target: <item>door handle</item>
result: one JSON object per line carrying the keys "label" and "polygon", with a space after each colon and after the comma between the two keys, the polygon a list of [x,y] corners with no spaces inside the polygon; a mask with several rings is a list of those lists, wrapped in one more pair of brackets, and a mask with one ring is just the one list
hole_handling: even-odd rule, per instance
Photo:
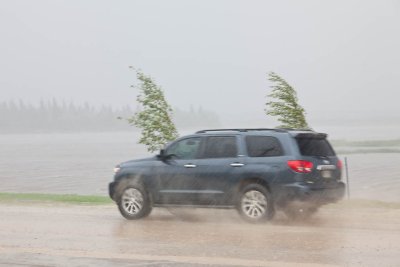
{"label": "door handle", "polygon": [[231,163],[230,166],[235,167],[241,167],[245,165],[242,163]]}
{"label": "door handle", "polygon": [[184,167],[189,168],[194,168],[197,166],[194,164],[185,164]]}

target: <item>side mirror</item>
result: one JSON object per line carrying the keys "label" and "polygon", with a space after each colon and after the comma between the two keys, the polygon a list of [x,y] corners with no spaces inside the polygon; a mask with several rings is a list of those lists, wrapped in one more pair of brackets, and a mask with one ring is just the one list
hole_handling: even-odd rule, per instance
{"label": "side mirror", "polygon": [[162,148],[157,156],[158,158],[163,159],[165,156],[165,150],[163,149]]}

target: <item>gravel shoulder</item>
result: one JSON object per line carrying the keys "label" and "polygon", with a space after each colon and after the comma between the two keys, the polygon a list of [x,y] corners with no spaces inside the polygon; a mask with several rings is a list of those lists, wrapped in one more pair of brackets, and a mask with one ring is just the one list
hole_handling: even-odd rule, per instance
{"label": "gravel shoulder", "polygon": [[78,205],[54,203],[33,203],[26,201],[0,203],[0,266],[267,266],[271,267],[278,266],[288,267],[297,266],[323,267],[332,266],[400,266],[400,209],[396,207],[357,205],[350,207],[344,203],[325,207],[313,218],[306,222],[291,222],[280,213],[272,222],[256,225],[242,222],[234,210],[193,209],[155,209],[148,218],[137,221],[127,221],[120,216],[115,205]]}

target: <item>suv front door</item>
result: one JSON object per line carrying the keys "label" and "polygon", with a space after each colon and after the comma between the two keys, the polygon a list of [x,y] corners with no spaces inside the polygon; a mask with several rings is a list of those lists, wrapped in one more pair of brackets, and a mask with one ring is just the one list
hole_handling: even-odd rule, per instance
{"label": "suv front door", "polygon": [[162,161],[158,171],[159,178],[158,181],[158,193],[159,199],[156,201],[163,204],[196,204],[196,174],[197,176],[196,167],[196,162],[201,142],[201,137],[190,137],[179,140],[171,144],[165,151],[166,158]]}

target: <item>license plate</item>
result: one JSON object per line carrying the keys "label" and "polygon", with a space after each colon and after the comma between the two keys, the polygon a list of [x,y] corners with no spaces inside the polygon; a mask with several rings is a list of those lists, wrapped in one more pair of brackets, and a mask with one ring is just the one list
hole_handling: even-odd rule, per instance
{"label": "license plate", "polygon": [[321,170],[321,176],[324,178],[331,178],[332,176],[332,172],[327,170],[323,170],[322,172]]}

